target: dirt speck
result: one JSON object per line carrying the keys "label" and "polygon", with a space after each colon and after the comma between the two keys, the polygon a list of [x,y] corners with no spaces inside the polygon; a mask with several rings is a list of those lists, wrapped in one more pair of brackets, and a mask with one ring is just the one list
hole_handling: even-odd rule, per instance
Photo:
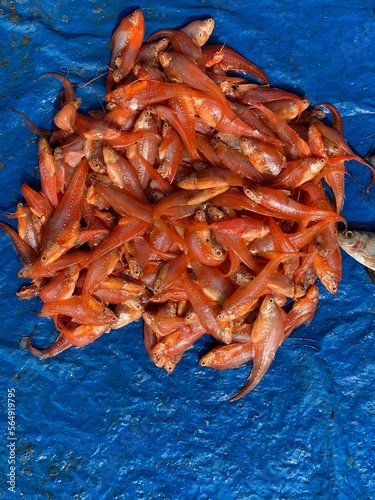
{"label": "dirt speck", "polygon": [[21,21],[21,17],[15,12],[16,2],[12,1],[10,2],[9,3],[9,11],[8,18],[9,22],[18,23]]}

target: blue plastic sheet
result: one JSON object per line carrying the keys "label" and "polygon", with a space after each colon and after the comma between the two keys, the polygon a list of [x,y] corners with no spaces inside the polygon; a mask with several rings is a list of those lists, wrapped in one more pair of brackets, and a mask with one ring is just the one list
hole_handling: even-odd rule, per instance
{"label": "blue plastic sheet", "polygon": [[[37,317],[38,301],[21,301],[14,295],[22,283],[16,277],[20,265],[9,239],[0,232],[0,309],[1,325],[0,344],[1,498],[152,499],[215,499],[220,500],[320,498],[375,498],[375,397],[374,287],[363,267],[344,254],[343,276],[338,295],[331,296],[322,288],[318,311],[311,324],[296,331],[278,352],[269,373],[250,395],[232,404],[226,400],[245,381],[250,367],[229,371],[213,371],[199,367],[197,360],[208,344],[204,338],[187,353],[172,376],[152,365],[142,345],[142,324],[136,324],[104,336],[86,348],[68,350],[56,358],[40,362],[19,345],[21,338],[30,334],[37,323],[39,342],[48,342],[53,330],[52,322]],[[328,100],[343,113],[346,138],[358,154],[365,155],[375,140],[374,101],[374,68],[375,20],[371,1],[296,0],[239,2],[234,0],[145,2],[135,5],[117,1],[86,0],[57,2],[29,0],[2,1],[0,7],[0,108],[0,210],[14,212],[23,181],[35,184],[36,137],[12,107],[27,114],[39,127],[49,128],[61,88],[57,79],[37,77],[46,72],[65,72],[73,82],[78,82],[84,109],[100,108],[104,93],[102,79],[94,80],[107,70],[110,34],[123,16],[140,6],[144,11],[148,35],[163,27],[179,27],[196,18],[215,17],[216,25],[213,40],[234,47],[265,70],[273,84],[306,95],[313,104]],[[370,176],[363,166],[353,163],[348,166],[356,181],[347,176],[344,215],[351,222],[374,222],[374,187],[368,200],[362,191]],[[16,495],[9,490],[7,390],[16,390]]]}

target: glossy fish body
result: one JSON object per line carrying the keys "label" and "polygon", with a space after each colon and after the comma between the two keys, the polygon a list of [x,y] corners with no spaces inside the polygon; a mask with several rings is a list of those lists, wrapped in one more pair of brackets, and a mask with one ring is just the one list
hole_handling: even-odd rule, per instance
{"label": "glossy fish body", "polygon": [[262,379],[268,370],[283,339],[284,331],[284,319],[282,311],[271,294],[264,297],[257,317],[254,323],[251,335],[251,340],[253,344],[253,367],[246,383],[238,392],[231,396],[230,401],[234,401],[239,399],[250,392]]}

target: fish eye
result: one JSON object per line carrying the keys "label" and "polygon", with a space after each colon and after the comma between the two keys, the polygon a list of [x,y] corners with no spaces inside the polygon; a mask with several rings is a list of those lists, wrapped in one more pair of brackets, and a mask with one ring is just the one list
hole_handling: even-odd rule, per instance
{"label": "fish eye", "polygon": [[344,235],[346,239],[352,239],[354,236],[354,232],[350,230],[346,230],[348,231],[345,231]]}

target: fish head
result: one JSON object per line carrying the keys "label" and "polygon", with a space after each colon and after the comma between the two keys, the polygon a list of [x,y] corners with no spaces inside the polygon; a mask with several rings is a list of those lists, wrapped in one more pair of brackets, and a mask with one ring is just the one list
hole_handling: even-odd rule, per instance
{"label": "fish head", "polygon": [[364,250],[366,242],[362,235],[360,231],[357,231],[348,229],[337,234],[337,240],[341,248],[350,254],[354,253],[358,253]]}
{"label": "fish head", "polygon": [[64,252],[64,250],[60,244],[53,242],[47,242],[41,252],[41,257],[40,255],[41,262],[45,265],[55,262]]}
{"label": "fish head", "polygon": [[278,308],[278,306],[274,296],[272,295],[266,295],[263,300],[260,309],[260,314],[264,316],[265,317],[272,317],[276,315],[276,312]]}
{"label": "fish head", "polygon": [[326,274],[320,278],[320,280],[326,289],[332,294],[337,294],[339,285],[340,279],[335,273],[328,273]]}
{"label": "fish head", "polygon": [[343,250],[353,258],[369,269],[375,270],[375,233],[373,232],[354,230],[348,229],[347,231],[341,232],[337,235],[337,239],[338,243]]}

